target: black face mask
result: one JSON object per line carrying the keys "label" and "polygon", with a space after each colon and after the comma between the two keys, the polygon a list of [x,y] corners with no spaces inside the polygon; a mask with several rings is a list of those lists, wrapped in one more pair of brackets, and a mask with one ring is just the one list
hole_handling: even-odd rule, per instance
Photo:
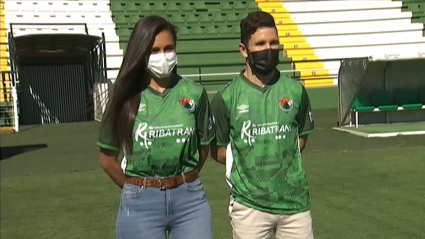
{"label": "black face mask", "polygon": [[265,50],[253,52],[248,52],[248,61],[254,74],[257,75],[268,75],[274,72],[279,62],[279,49],[267,49]]}

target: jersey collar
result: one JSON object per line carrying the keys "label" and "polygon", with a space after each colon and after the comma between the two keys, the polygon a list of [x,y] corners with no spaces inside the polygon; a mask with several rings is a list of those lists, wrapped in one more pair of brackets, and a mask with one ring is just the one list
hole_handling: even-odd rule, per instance
{"label": "jersey collar", "polygon": [[261,87],[255,84],[248,79],[246,78],[244,74],[245,70],[242,70],[239,76],[247,85],[253,88],[262,92],[264,92],[268,90],[271,87],[279,80],[280,76],[280,74],[274,77],[268,84],[263,87]]}
{"label": "jersey collar", "polygon": [[181,78],[182,77],[178,75],[174,75],[174,76],[171,82],[170,81],[170,85],[165,88],[163,92],[160,92],[156,90],[149,86],[148,85],[146,89],[153,94],[157,96],[163,97],[176,86]]}

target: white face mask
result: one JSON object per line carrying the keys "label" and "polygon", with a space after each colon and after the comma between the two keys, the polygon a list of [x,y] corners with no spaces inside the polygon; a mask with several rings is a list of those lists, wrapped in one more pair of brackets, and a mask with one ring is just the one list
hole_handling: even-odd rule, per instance
{"label": "white face mask", "polygon": [[177,63],[177,57],[176,52],[169,52],[165,53],[150,54],[148,61],[147,59],[147,68],[152,74],[158,78],[165,78],[171,75],[172,70],[173,70]]}

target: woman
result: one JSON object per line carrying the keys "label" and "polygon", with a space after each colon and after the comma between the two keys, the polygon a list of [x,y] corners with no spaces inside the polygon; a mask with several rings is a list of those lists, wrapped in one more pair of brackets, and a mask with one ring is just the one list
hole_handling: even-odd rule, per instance
{"label": "woman", "polygon": [[[111,98],[102,120],[99,137],[97,144],[100,148],[100,165],[115,183],[122,188],[122,194],[117,223],[117,238],[124,239],[164,239],[168,236],[173,239],[212,239],[212,220],[211,211],[198,175],[208,155],[208,145],[214,137],[214,132],[207,93],[202,86],[179,76],[173,70],[177,64],[175,27],[166,20],[158,16],[148,16],[138,21],[131,35],[125,55],[111,94]],[[125,155],[120,166],[117,159],[120,151]]]}

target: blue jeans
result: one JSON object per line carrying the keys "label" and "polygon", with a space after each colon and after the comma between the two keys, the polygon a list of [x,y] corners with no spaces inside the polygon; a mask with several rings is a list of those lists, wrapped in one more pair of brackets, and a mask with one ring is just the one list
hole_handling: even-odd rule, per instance
{"label": "blue jeans", "polygon": [[212,218],[210,206],[206,198],[200,179],[199,178],[194,181],[182,184],[175,188],[162,190],[158,188],[138,186],[126,183],[123,187],[122,191],[120,207],[117,222],[117,239],[166,239],[168,231],[170,239],[212,239]]}

